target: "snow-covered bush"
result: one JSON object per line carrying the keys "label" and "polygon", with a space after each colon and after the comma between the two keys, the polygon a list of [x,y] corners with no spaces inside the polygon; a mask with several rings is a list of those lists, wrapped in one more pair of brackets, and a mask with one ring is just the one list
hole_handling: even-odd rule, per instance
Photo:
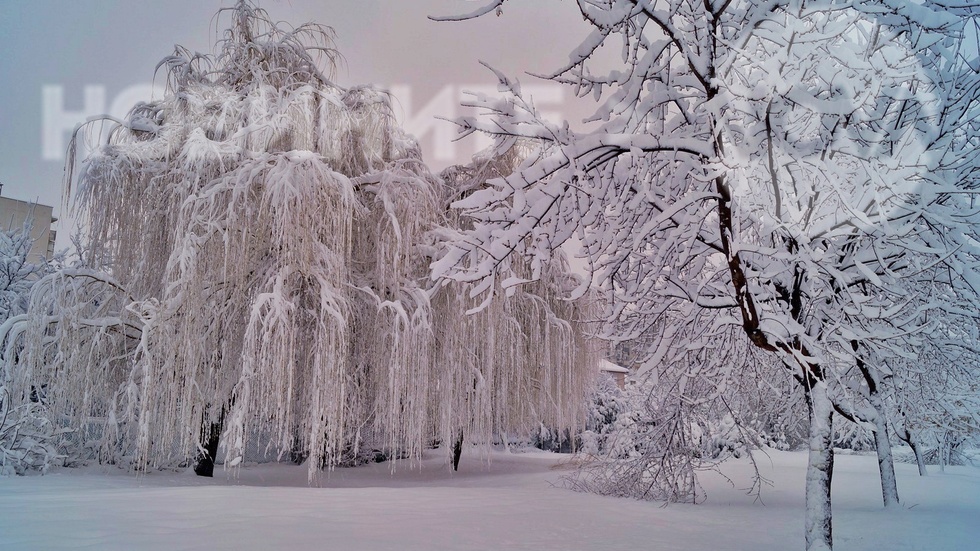
{"label": "snow-covered bush", "polygon": [[577,473],[568,480],[572,488],[603,494],[654,500],[690,502],[701,499],[701,491],[696,479],[696,471],[704,463],[691,410],[678,403],[675,398],[650,385],[637,385],[629,390],[627,396],[628,407],[619,413],[613,423],[603,434],[592,433],[589,452],[598,452],[598,456],[586,459]]}
{"label": "snow-covered bush", "polygon": [[45,268],[43,264],[29,258],[29,253],[33,242],[30,235],[31,226],[29,220],[22,228],[10,231],[0,231],[0,324],[15,315],[22,313],[26,307],[26,298],[31,286]]}
{"label": "snow-covered bush", "polygon": [[563,453],[579,452],[588,456],[597,456],[603,451],[607,435],[614,429],[618,416],[628,409],[626,395],[618,386],[612,376],[605,372],[599,372],[595,385],[586,402],[585,422],[580,432],[573,432],[568,429],[558,430],[541,425],[532,436],[531,445],[539,449]]}
{"label": "snow-covered bush", "polygon": [[609,424],[596,427],[583,437],[583,460],[580,470],[567,480],[572,488],[604,494],[654,500],[692,502],[702,498],[696,475],[697,470],[708,467],[713,460],[708,455],[729,436],[707,433],[711,425],[700,414],[699,407],[687,399],[690,395],[677,394],[675,385],[647,380],[629,387],[617,403],[617,411]]}
{"label": "snow-covered bush", "polygon": [[599,375],[596,386],[587,404],[588,408],[585,429],[581,434],[579,452],[589,456],[597,456],[603,452],[605,448],[606,438],[615,428],[620,415],[628,411],[627,393],[620,389],[613,377],[604,372]]}
{"label": "snow-covered bush", "polygon": [[24,474],[30,472],[46,472],[49,468],[66,457],[59,451],[60,431],[56,430],[48,419],[43,405],[37,402],[29,401],[15,405],[6,387],[0,384],[0,475]]}
{"label": "snow-covered bush", "polygon": [[[64,458],[58,450],[60,432],[50,422],[44,402],[45,387],[40,384],[29,387],[20,393],[10,393],[9,384],[20,375],[9,368],[0,370],[0,474],[23,474],[30,471],[46,471],[54,461]],[[30,259],[29,255],[33,242],[31,235],[31,224],[29,218],[21,229],[0,232],[0,334],[6,335],[8,329],[19,320],[23,319],[28,306],[29,294],[38,279],[52,269],[44,259]],[[15,356],[20,352],[16,346],[5,348],[0,346],[5,355]]]}
{"label": "snow-covered bush", "polygon": [[[602,396],[591,409],[589,430],[582,434],[582,468],[569,479],[571,488],[605,494],[664,501],[699,501],[704,497],[697,480],[699,472],[716,469],[719,463],[733,457],[751,457],[750,451],[766,445],[787,450],[805,441],[806,419],[792,381],[766,376],[765,355],[759,354],[735,336],[731,343],[731,354],[721,357],[704,350],[688,350],[682,357],[683,369],[663,362],[635,374],[632,383],[623,391],[600,384],[597,395]],[[710,369],[713,364],[721,364],[732,376],[721,384],[696,376],[699,370]],[[759,491],[761,479],[757,478],[752,491]]]}
{"label": "snow-covered bush", "polygon": [[588,403],[589,408],[586,421],[586,428],[600,434],[607,432],[608,428],[614,424],[619,416],[627,407],[626,398],[627,394],[617,384],[615,380],[610,374],[603,372],[599,376],[594,390]]}

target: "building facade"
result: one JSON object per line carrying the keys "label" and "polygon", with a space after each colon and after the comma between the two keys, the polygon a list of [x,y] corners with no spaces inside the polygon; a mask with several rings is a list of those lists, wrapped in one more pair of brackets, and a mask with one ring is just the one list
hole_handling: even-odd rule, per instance
{"label": "building facade", "polygon": [[53,207],[19,200],[6,197],[0,197],[0,229],[5,231],[20,230],[24,225],[25,221],[30,220],[32,225],[31,236],[33,243],[29,256],[29,262],[37,262],[42,258],[51,259],[54,253],[56,233],[52,226],[57,220],[53,215]]}

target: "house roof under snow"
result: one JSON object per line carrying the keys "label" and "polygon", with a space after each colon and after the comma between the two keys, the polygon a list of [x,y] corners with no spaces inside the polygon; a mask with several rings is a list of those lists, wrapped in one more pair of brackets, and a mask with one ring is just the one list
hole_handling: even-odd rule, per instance
{"label": "house roof under snow", "polygon": [[600,370],[608,372],[617,373],[630,373],[630,370],[626,368],[613,363],[607,360],[603,359],[600,362]]}

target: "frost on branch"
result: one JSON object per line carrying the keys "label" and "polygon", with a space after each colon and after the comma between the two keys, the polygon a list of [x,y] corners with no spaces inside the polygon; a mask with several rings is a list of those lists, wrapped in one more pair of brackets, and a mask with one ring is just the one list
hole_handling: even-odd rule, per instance
{"label": "frost on branch", "polygon": [[[543,420],[570,426],[581,421],[580,405],[594,376],[593,357],[582,336],[586,307],[563,299],[569,291],[563,266],[556,261],[539,284],[474,316],[463,315],[477,306],[466,284],[433,284],[427,266],[444,252],[455,231],[445,209],[451,189],[422,163],[416,143],[395,126],[387,95],[370,88],[339,88],[319,68],[318,53],[330,63],[338,55],[329,47],[330,29],[309,25],[290,30],[271,23],[264,12],[243,1],[230,11],[231,24],[214,58],[179,50],[161,64],[168,77],[168,92],[161,100],[137,106],[100,149],[81,165],[74,193],[94,258],[104,258],[110,274],[66,272],[50,282],[50,292],[39,293],[17,340],[28,353],[8,356],[29,379],[52,385],[58,409],[74,426],[92,428],[91,418],[106,420],[99,434],[99,457],[143,469],[176,464],[211,451],[204,445],[220,434],[226,465],[239,465],[250,448],[307,460],[311,479],[320,468],[349,462],[363,448],[416,457],[435,441],[489,443],[506,431],[524,430]],[[39,317],[42,312],[70,312],[62,321]]]}

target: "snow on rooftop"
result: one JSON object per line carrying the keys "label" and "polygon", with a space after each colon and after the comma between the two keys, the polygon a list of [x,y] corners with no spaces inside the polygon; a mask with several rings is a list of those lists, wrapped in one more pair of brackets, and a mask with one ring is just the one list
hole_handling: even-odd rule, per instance
{"label": "snow on rooftop", "polygon": [[615,373],[630,373],[630,370],[626,368],[613,363],[607,360],[603,359],[600,362],[600,369],[603,371]]}

